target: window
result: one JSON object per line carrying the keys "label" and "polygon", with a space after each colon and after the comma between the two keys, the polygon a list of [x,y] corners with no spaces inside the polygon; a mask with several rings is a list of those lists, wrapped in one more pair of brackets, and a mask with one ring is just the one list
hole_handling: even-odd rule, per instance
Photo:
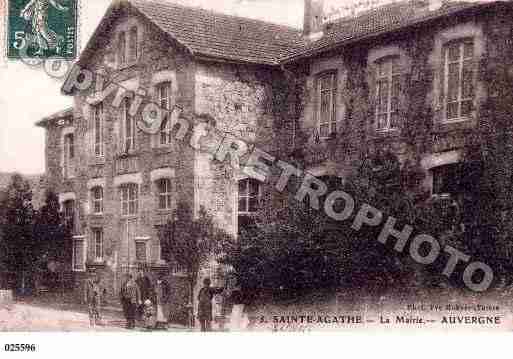
{"label": "window", "polygon": [[433,179],[433,194],[438,195],[456,195],[459,191],[459,175],[458,164],[450,164],[448,165],[440,166],[432,169]]}
{"label": "window", "polygon": [[74,231],[75,225],[74,227],[75,217],[75,201],[73,200],[68,200],[63,203],[64,217],[64,224],[67,229],[71,231]]}
{"label": "window", "polygon": [[132,62],[136,62],[138,57],[138,32],[137,27],[133,26],[130,30],[129,41],[129,61]]}
{"label": "window", "polygon": [[239,187],[238,194],[239,202],[238,210],[239,214],[248,214],[255,213],[258,209],[259,204],[261,196],[260,182],[254,179],[246,179],[239,181]]}
{"label": "window", "polygon": [[173,260],[171,267],[171,271],[172,275],[180,276],[188,274],[187,273],[187,268],[184,266],[180,264],[175,260]]}
{"label": "window", "polygon": [[325,138],[329,136],[337,131],[336,124],[336,105],[337,83],[337,78],[336,73],[327,73],[320,76],[317,81],[318,83],[318,100],[319,106],[318,111],[319,133],[320,137]]}
{"label": "window", "polygon": [[135,244],[135,251],[136,261],[139,262],[146,262],[147,260],[146,246],[146,242],[144,241],[136,241]]}
{"label": "window", "polygon": [[101,214],[103,211],[103,188],[98,186],[99,187],[95,187],[91,190],[92,194],[92,201],[93,213],[96,214]]}
{"label": "window", "polygon": [[126,58],[126,36],[125,32],[121,32],[119,35],[118,46],[118,60],[119,66],[123,66],[127,63]]}
{"label": "window", "polygon": [[71,133],[64,136],[64,165],[63,163],[64,177],[66,178],[70,177],[72,174],[72,161],[74,158],[75,153],[74,148],[74,134]]}
{"label": "window", "polygon": [[376,62],[376,114],[377,130],[388,130],[398,128],[399,123],[399,99],[401,88],[401,70],[398,56],[382,58]]}
{"label": "window", "polygon": [[123,144],[125,152],[129,152],[135,148],[135,118],[130,115],[130,110],[132,99],[127,98],[123,101],[123,105],[121,108],[122,121],[123,131],[122,130],[123,136]]}
{"label": "window", "polygon": [[85,263],[86,259],[85,252],[85,240],[82,238],[74,238],[73,241],[72,265],[74,271],[84,271],[85,269]]}
{"label": "window", "polygon": [[129,184],[121,185],[121,210],[123,216],[136,215],[138,211],[138,185],[133,183]]}
{"label": "window", "polygon": [[[172,99],[171,98],[171,82],[163,82],[157,86],[156,91],[157,89],[158,103],[162,110],[163,109],[169,111],[171,110]],[[167,113],[164,113],[165,117],[161,127],[160,136],[160,145],[167,145],[171,143],[171,122],[169,121],[169,117]]]}
{"label": "window", "polygon": [[474,92],[473,81],[473,66],[474,42],[470,39],[448,43],[444,48],[443,56],[444,66],[444,105],[445,119],[449,121],[467,117],[471,114],[473,103]]}
{"label": "window", "polygon": [[103,104],[100,103],[93,107],[93,126],[94,148],[94,152],[95,156],[100,157],[104,156],[103,141]]}
{"label": "window", "polygon": [[171,180],[169,179],[162,179],[157,182],[158,192],[158,198],[159,202],[158,204],[158,208],[162,210],[171,210],[172,208],[172,187]]}
{"label": "window", "polygon": [[94,251],[94,257],[95,261],[99,262],[103,261],[103,250],[104,246],[103,237],[103,229],[99,228],[93,228],[92,231],[93,235]]}
{"label": "window", "polygon": [[298,122],[296,118],[287,118],[284,123],[285,134],[286,138],[286,145],[291,146],[293,149],[295,146],[296,135],[298,131]]}

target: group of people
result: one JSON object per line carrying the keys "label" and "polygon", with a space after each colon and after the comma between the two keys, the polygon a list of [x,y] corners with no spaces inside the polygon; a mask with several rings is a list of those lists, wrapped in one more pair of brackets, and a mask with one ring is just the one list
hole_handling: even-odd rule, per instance
{"label": "group of people", "polygon": [[[167,303],[170,297],[170,288],[162,275],[153,283],[145,271],[140,270],[136,278],[131,274],[126,274],[120,290],[120,300],[126,321],[126,329],[134,329],[137,322],[141,323],[143,327],[149,330],[154,329],[167,329],[168,319]],[[202,331],[211,331],[213,318],[212,309],[212,301],[215,295],[223,293],[227,288],[211,287],[211,279],[207,278],[203,280],[203,285],[198,294],[198,308],[197,317]],[[101,283],[100,276],[92,272],[86,286],[86,294],[90,324],[94,326],[101,323],[101,316],[100,309],[106,295],[106,290]],[[233,291],[230,297],[233,306],[231,320],[232,330],[239,330],[243,328],[244,316],[243,310],[244,306],[240,299],[240,291]]]}
{"label": "group of people", "polygon": [[154,286],[145,271],[140,271],[137,279],[134,279],[132,274],[127,274],[120,291],[120,299],[127,324],[127,329],[135,329],[136,319],[141,322],[146,329],[165,329],[168,321],[166,306],[169,296],[169,287],[162,275],[158,278]]}

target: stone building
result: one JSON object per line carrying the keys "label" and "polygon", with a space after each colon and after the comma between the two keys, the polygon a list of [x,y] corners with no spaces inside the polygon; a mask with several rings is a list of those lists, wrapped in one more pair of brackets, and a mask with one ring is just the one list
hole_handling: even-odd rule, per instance
{"label": "stone building", "polygon": [[202,205],[214,215],[218,225],[234,235],[258,207],[259,200],[267,191],[256,181],[194,149],[185,141],[175,140],[169,121],[164,121],[158,132],[150,135],[137,126],[138,116],[131,113],[132,98],[103,97],[101,93],[111,82],[130,92],[143,94],[165,109],[180,108],[182,117],[202,121],[219,131],[286,159],[301,157],[305,169],[314,175],[346,178],[362,154],[378,151],[393,152],[402,164],[413,164],[426,174],[421,185],[436,195],[450,198],[455,165],[463,159],[467,139],[485,123],[494,125],[491,105],[510,95],[513,60],[511,7],[509,2],[468,3],[413,0],[387,4],[349,16],[327,20],[323,0],[305,0],[305,21],[303,31],[255,20],[218,14],[213,12],[161,2],[134,0],[113,2],[75,66],[92,71],[97,85],[84,89],[63,87],[63,91],[74,98],[74,107],[48,117],[37,123],[46,129],[46,175],[49,187],[57,189],[65,216],[74,230],[73,268],[79,290],[81,277],[92,266],[103,272],[113,299],[118,293],[122,273],[144,263],[153,273],[166,272],[174,283],[177,307],[187,299],[182,270],[161,260],[159,228],[171,218],[177,201],[187,201],[196,213]]}

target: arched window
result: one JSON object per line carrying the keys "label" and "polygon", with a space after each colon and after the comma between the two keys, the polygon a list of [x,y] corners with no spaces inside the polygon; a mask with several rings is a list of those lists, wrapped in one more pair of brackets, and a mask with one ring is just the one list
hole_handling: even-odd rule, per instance
{"label": "arched window", "polygon": [[129,62],[133,62],[137,61],[138,55],[138,32],[137,27],[133,26],[130,30],[129,39]]}
{"label": "arched window", "polygon": [[91,190],[92,199],[92,203],[93,213],[96,214],[101,214],[103,211],[103,188],[99,186],[95,187]]}
{"label": "arched window", "polygon": [[170,179],[166,178],[165,179],[161,179],[157,181],[158,196],[158,208],[161,210],[172,210],[172,184]]}
{"label": "arched window", "polygon": [[125,32],[121,32],[119,35],[118,44],[118,62],[121,67],[127,63],[126,58],[126,36]]}
{"label": "arched window", "polygon": [[127,184],[123,184],[120,188],[121,206],[121,212],[123,216],[137,215],[138,209],[138,185],[134,183]]}
{"label": "arched window", "polygon": [[387,56],[375,62],[376,68],[376,121],[378,130],[388,130],[398,128],[399,122],[399,99],[401,88],[401,68],[399,60],[399,56]]}

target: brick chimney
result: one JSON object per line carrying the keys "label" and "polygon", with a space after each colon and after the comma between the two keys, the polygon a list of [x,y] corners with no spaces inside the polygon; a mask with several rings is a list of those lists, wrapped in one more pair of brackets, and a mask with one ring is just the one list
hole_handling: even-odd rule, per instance
{"label": "brick chimney", "polygon": [[304,15],[303,34],[306,39],[313,41],[323,36],[323,10],[324,0],[304,0]]}

